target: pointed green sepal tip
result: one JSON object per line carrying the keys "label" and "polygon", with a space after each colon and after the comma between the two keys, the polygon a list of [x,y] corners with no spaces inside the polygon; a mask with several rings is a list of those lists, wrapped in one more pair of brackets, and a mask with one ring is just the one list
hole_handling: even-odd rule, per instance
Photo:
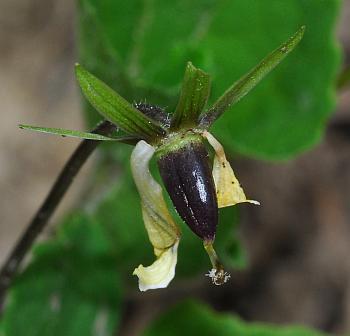
{"label": "pointed green sepal tip", "polygon": [[135,138],[127,136],[114,137],[110,137],[95,133],[85,132],[80,131],[63,129],[59,128],[50,128],[21,124],[17,125],[21,129],[34,131],[49,134],[58,135],[64,137],[70,137],[82,139],[101,141],[118,141],[122,142],[129,143]]}
{"label": "pointed green sepal tip", "polygon": [[112,89],[81,66],[80,64],[76,64],[75,69],[76,77],[84,95],[92,105],[104,118],[113,123],[129,134],[135,136],[151,141],[165,134],[165,129],[157,122],[143,114]]}
{"label": "pointed green sepal tip", "polygon": [[199,123],[201,128],[208,129],[224,112],[241,99],[251,90],[272,70],[298,45],[304,34],[306,28],[304,24],[298,30],[298,31],[285,42],[267,56],[256,66],[231,86],[213,105],[213,106],[201,115]]}
{"label": "pointed green sepal tip", "polygon": [[199,117],[206,105],[210,92],[210,76],[202,70],[197,68],[190,62],[188,62],[186,68],[183,80],[181,92],[178,104],[174,113],[171,126],[172,129],[178,129],[182,127],[188,127],[195,126]]}

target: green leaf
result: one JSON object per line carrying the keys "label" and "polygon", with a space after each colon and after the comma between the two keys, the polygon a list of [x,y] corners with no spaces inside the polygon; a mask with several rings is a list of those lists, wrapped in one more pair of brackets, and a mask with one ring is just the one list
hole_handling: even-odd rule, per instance
{"label": "green leaf", "polygon": [[0,336],[5,336],[4,329],[4,327],[2,321],[0,321]]}
{"label": "green leaf", "polygon": [[293,50],[303,37],[306,26],[302,26],[295,34],[266,57],[257,65],[228,89],[225,92],[213,105],[210,109],[203,114],[200,122],[200,126],[207,129],[228,109],[241,99],[252,89],[271,71]]}
{"label": "green leaf", "polygon": [[16,336],[20,335],[35,336],[60,336],[101,335],[110,336],[114,335],[119,323],[121,295],[119,275],[117,271],[117,267],[109,245],[108,239],[96,222],[91,221],[87,216],[77,215],[68,218],[64,226],[60,228],[58,238],[39,245],[35,248],[34,259],[24,272],[18,276],[10,291],[6,308],[2,321],[5,336]]}
{"label": "green leaf", "polygon": [[156,122],[140,112],[104,83],[98,79],[78,64],[76,66],[76,76],[80,86],[84,94],[89,101],[104,118],[115,124],[127,133],[148,139],[152,139],[165,133],[165,130]]}
{"label": "green leaf", "polygon": [[191,62],[188,61],[183,81],[180,98],[173,117],[171,127],[173,129],[178,129],[182,127],[186,127],[196,126],[197,121],[207,102],[210,91],[210,76],[201,70],[193,66]]}
{"label": "green leaf", "polygon": [[232,315],[219,313],[215,312],[206,306],[194,301],[188,300],[177,305],[157,318],[146,330],[142,336],[177,336],[180,331],[188,335],[193,335],[210,336],[214,335],[227,336],[320,336],[325,334],[311,329],[299,326],[277,326],[260,323],[247,323]]}
{"label": "green leaf", "polygon": [[70,130],[58,128],[51,128],[34,126],[21,124],[20,123],[19,128],[27,130],[31,130],[33,131],[45,133],[59,135],[65,137],[73,137],[83,139],[95,140],[104,141],[120,141],[122,142],[134,139],[134,137],[123,136],[119,137],[109,137],[95,133],[83,132],[74,130]]}
{"label": "green leaf", "polygon": [[335,38],[335,29],[341,0],[315,0],[271,0],[267,3],[259,0],[228,1],[224,0],[176,0],[132,1],[120,3],[114,1],[80,0],[80,58],[89,68],[129,99],[143,100],[166,107],[169,113],[175,110],[184,68],[189,60],[212,76],[212,94],[209,104],[215,102],[230,85],[235,78],[239,78],[302,25],[306,25],[307,31],[299,47],[243,100],[238,103],[213,125],[213,133],[217,133],[227,149],[238,151],[251,156],[271,159],[291,157],[315,144],[320,138],[326,123],[335,106],[335,85],[340,63],[340,50]]}

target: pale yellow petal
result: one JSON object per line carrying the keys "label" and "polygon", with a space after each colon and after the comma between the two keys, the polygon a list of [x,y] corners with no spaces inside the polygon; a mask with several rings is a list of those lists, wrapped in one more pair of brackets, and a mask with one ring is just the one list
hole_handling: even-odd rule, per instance
{"label": "pale yellow petal", "polygon": [[159,213],[155,213],[152,209],[152,207],[148,207],[142,203],[142,213],[145,226],[150,240],[154,248],[154,255],[159,256],[164,250],[173,245],[179,235],[173,229],[171,225],[170,228],[167,224],[170,220],[172,221],[171,217],[167,218],[160,217]]}
{"label": "pale yellow petal", "polygon": [[163,250],[173,245],[180,236],[180,231],[170,214],[168,210],[163,196],[162,189],[158,182],[153,178],[149,170],[149,163],[154,153],[154,148],[142,140],[136,146],[131,156],[131,166],[134,180],[141,198],[142,212],[147,232],[152,245],[158,250]]}
{"label": "pale yellow petal", "polygon": [[208,132],[204,132],[203,135],[208,141],[213,148],[215,152],[213,167],[213,177],[216,189],[218,204],[219,208],[230,206],[240,203],[247,202],[259,205],[260,203],[257,201],[247,199],[244,192],[237,179],[232,169],[230,164],[226,158],[224,150],[221,144]]}
{"label": "pale yellow petal", "polygon": [[177,256],[178,240],[173,246],[167,249],[161,254],[153,264],[147,267],[141,265],[134,270],[133,275],[137,275],[139,279],[139,287],[140,291],[147,291],[148,289],[152,289],[163,288],[167,287],[175,275],[175,269],[177,261]]}
{"label": "pale yellow petal", "polygon": [[158,288],[165,288],[174,277],[177,260],[177,251],[180,235],[180,230],[172,218],[169,212],[164,199],[161,186],[152,176],[149,170],[149,163],[154,153],[154,148],[142,140],[135,147],[131,156],[131,166],[134,179],[141,198],[142,213],[146,229],[157,259],[152,265],[145,267],[141,265],[135,269],[133,274],[139,276],[139,287],[141,291]]}

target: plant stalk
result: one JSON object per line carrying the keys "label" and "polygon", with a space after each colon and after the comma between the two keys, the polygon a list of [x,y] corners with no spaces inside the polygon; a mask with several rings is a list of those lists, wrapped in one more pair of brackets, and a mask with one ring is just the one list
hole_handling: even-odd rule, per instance
{"label": "plant stalk", "polygon": [[[71,156],[65,165],[62,170],[44,201],[9,255],[1,269],[0,274],[0,314],[2,313],[7,290],[10,286],[24,258],[36,239],[45,227],[65,194],[72,183],[75,177],[91,154],[101,142],[97,140],[83,140]],[[110,135],[116,129],[115,125],[108,121],[103,121],[91,132],[103,135]]]}

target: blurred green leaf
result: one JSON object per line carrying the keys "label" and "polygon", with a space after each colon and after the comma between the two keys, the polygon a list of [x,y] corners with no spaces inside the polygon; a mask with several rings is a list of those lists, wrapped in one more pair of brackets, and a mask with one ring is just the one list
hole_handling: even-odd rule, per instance
{"label": "blurred green leaf", "polygon": [[75,68],[76,72],[76,76],[80,86],[85,96],[89,101],[103,117],[116,125],[129,134],[142,137],[146,139],[151,139],[165,133],[165,130],[155,121],[149,118],[144,114],[139,111],[123,98],[104,83],[86,70],[81,65],[77,64]]}
{"label": "blurred green leaf", "polygon": [[17,278],[10,291],[9,301],[2,319],[5,336],[32,335],[48,336],[103,335],[113,335],[119,323],[119,316],[121,296],[120,282],[115,260],[110,253],[111,249],[107,238],[97,223],[92,221],[86,216],[78,214],[69,218],[61,228],[57,239],[38,245],[34,252],[34,259],[24,272]]}
{"label": "blurred green leaf", "polygon": [[35,126],[21,124],[20,123],[19,128],[27,130],[51,134],[58,135],[65,137],[73,137],[83,139],[95,140],[106,141],[121,141],[121,142],[129,140],[134,139],[133,137],[121,136],[123,137],[109,137],[94,133],[84,132],[80,131],[63,129],[59,128],[51,128]]}
{"label": "blurred green leaf", "polygon": [[240,100],[246,95],[270,72],[293,50],[303,37],[306,26],[302,26],[298,31],[285,42],[267,56],[257,65],[225,91],[223,95],[217,100],[209,110],[205,112],[201,118],[201,127],[207,128],[213,124],[224,112]]}
{"label": "blurred green leaf", "polygon": [[129,99],[141,100],[146,99],[150,102],[168,107],[168,112],[174,111],[184,68],[188,61],[209,73],[213,78],[211,102],[215,101],[231,84],[259,62],[261,58],[285,40],[300,26],[307,25],[307,31],[298,48],[253,91],[215,124],[214,131],[218,133],[226,148],[257,157],[270,158],[285,158],[296,154],[317,142],[321,135],[328,117],[335,107],[335,81],[340,61],[340,52],[336,44],[334,31],[340,0],[321,1],[317,0],[272,0],[267,3],[259,0],[230,1],[226,0],[175,0],[132,1],[119,3],[112,1],[80,0],[80,59],[87,67]]}
{"label": "blurred green leaf", "polygon": [[197,121],[207,102],[210,91],[210,76],[201,70],[193,66],[192,62],[188,62],[186,68],[181,90],[180,98],[174,113],[171,126],[174,130],[185,126],[190,127],[196,126]]}
{"label": "blurred green leaf", "polygon": [[178,336],[179,332],[188,335],[192,335],[211,336],[215,335],[226,336],[320,336],[326,334],[303,327],[296,326],[282,327],[259,323],[247,323],[232,315],[219,313],[213,311],[204,305],[193,301],[187,301],[178,304],[163,314],[152,323],[143,334],[143,336]]}

